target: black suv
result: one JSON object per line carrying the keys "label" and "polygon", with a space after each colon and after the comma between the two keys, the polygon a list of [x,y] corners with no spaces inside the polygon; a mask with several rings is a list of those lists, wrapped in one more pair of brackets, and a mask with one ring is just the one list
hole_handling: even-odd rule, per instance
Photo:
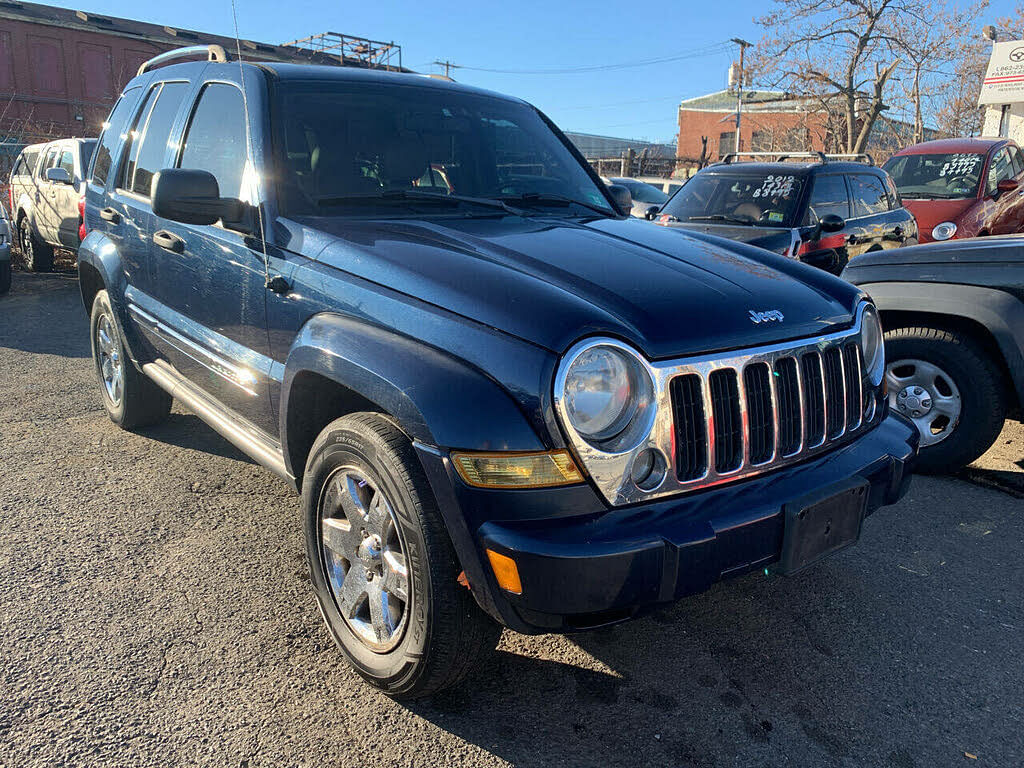
{"label": "black suv", "polygon": [[[661,225],[695,230],[755,245],[838,274],[850,259],[863,253],[917,244],[918,230],[914,216],[904,207],[892,179],[865,155],[866,163],[837,160],[848,156],[817,153],[785,154],[779,162],[733,162],[737,155],[728,155],[724,160],[699,172],[657,212],[648,215]],[[743,156],[759,157],[764,154],[779,158],[778,153],[747,153]],[[789,159],[807,157],[809,162],[784,161]]]}
{"label": "black suv", "polygon": [[956,470],[980,457],[996,441],[1007,417],[1024,420],[1024,235],[1011,235],[931,243],[903,251],[865,255],[851,262],[842,276],[868,291],[882,315],[888,359],[887,379],[890,402],[895,410],[913,420],[921,433],[920,469],[940,473]]}
{"label": "black suv", "polygon": [[882,389],[884,358],[878,314],[859,288],[767,251],[700,235],[684,236],[629,217],[571,144],[540,112],[520,100],[424,77],[359,69],[227,62],[223,50],[203,48],[209,62],[173,63],[196,49],[172,52],[147,63],[118,100],[97,151],[88,188],[79,269],[102,400],[114,423],[135,429],[167,417],[173,397],[301,492],[312,584],[330,632],[361,675],[394,696],[416,696],[453,684],[497,639],[502,625],[530,633],[577,630],[619,621],[755,568],[791,573],[858,539],[864,517],[904,493],[917,443],[917,430],[890,411]]}

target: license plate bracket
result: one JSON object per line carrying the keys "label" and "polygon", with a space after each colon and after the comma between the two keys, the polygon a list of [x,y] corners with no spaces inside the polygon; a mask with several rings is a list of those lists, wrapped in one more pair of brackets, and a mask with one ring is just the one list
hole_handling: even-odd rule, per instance
{"label": "license plate bracket", "polygon": [[807,568],[825,557],[854,544],[859,539],[868,499],[869,483],[861,478],[851,478],[784,505],[785,526],[780,560],[773,570],[781,575],[791,575]]}

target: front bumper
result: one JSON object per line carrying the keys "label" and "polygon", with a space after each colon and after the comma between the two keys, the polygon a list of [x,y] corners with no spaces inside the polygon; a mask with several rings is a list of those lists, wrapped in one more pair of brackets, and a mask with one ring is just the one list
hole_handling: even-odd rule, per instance
{"label": "front bumper", "polygon": [[[486,512],[479,507],[487,500],[460,485],[441,456],[420,451],[477,600],[485,610],[510,628],[526,633],[576,630],[628,619],[650,609],[709,588],[714,582],[770,565],[779,559],[782,549],[785,506],[815,492],[857,477],[869,483],[867,514],[898,500],[907,490],[918,443],[917,429],[900,417],[890,414],[875,429],[821,457],[752,479],[665,500],[619,508],[558,510],[564,516],[544,519],[510,519],[502,513],[509,500],[492,497],[490,520],[474,525]],[[507,555],[517,562],[523,593],[515,596],[500,589],[486,564],[485,547]],[[539,511],[538,497],[522,497],[523,504]],[[562,497],[579,505],[586,497],[579,493]],[[450,486],[439,489],[443,469]],[[450,505],[461,505],[457,517]],[[526,493],[505,491],[503,497]]]}

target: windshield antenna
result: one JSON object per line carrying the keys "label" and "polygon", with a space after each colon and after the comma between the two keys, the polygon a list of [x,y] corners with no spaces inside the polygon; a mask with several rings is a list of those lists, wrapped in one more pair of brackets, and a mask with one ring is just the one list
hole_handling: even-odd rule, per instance
{"label": "windshield antenna", "polygon": [[236,4],[235,0],[231,0],[231,6],[237,57],[239,67],[246,134],[246,157],[256,179],[256,183],[258,199],[256,204],[260,241],[262,248],[265,282],[265,287],[280,293],[286,292],[288,287],[283,278],[279,276],[272,278],[270,272],[269,258],[267,248],[263,217],[263,186],[262,181],[256,173],[256,164],[251,154],[253,142],[250,115],[248,104],[243,62],[238,27]]}

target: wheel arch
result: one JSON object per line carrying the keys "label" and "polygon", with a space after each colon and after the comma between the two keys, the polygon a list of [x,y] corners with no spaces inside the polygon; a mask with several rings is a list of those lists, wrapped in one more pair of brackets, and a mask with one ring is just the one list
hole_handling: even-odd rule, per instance
{"label": "wheel arch", "polygon": [[310,319],[298,334],[287,356],[281,391],[279,414],[281,442],[288,470],[300,486],[311,446],[322,429],[333,420],[356,411],[373,411],[390,417],[412,442],[434,447],[474,450],[545,450],[544,445],[508,391],[473,367],[442,350],[351,317],[326,312]]}
{"label": "wheel arch", "polygon": [[1024,418],[1024,304],[1014,296],[1003,291],[973,286],[925,283],[879,283],[862,285],[876,303],[885,329],[918,325],[943,328],[968,335],[989,355],[1005,378],[1010,410],[1019,419]]}

